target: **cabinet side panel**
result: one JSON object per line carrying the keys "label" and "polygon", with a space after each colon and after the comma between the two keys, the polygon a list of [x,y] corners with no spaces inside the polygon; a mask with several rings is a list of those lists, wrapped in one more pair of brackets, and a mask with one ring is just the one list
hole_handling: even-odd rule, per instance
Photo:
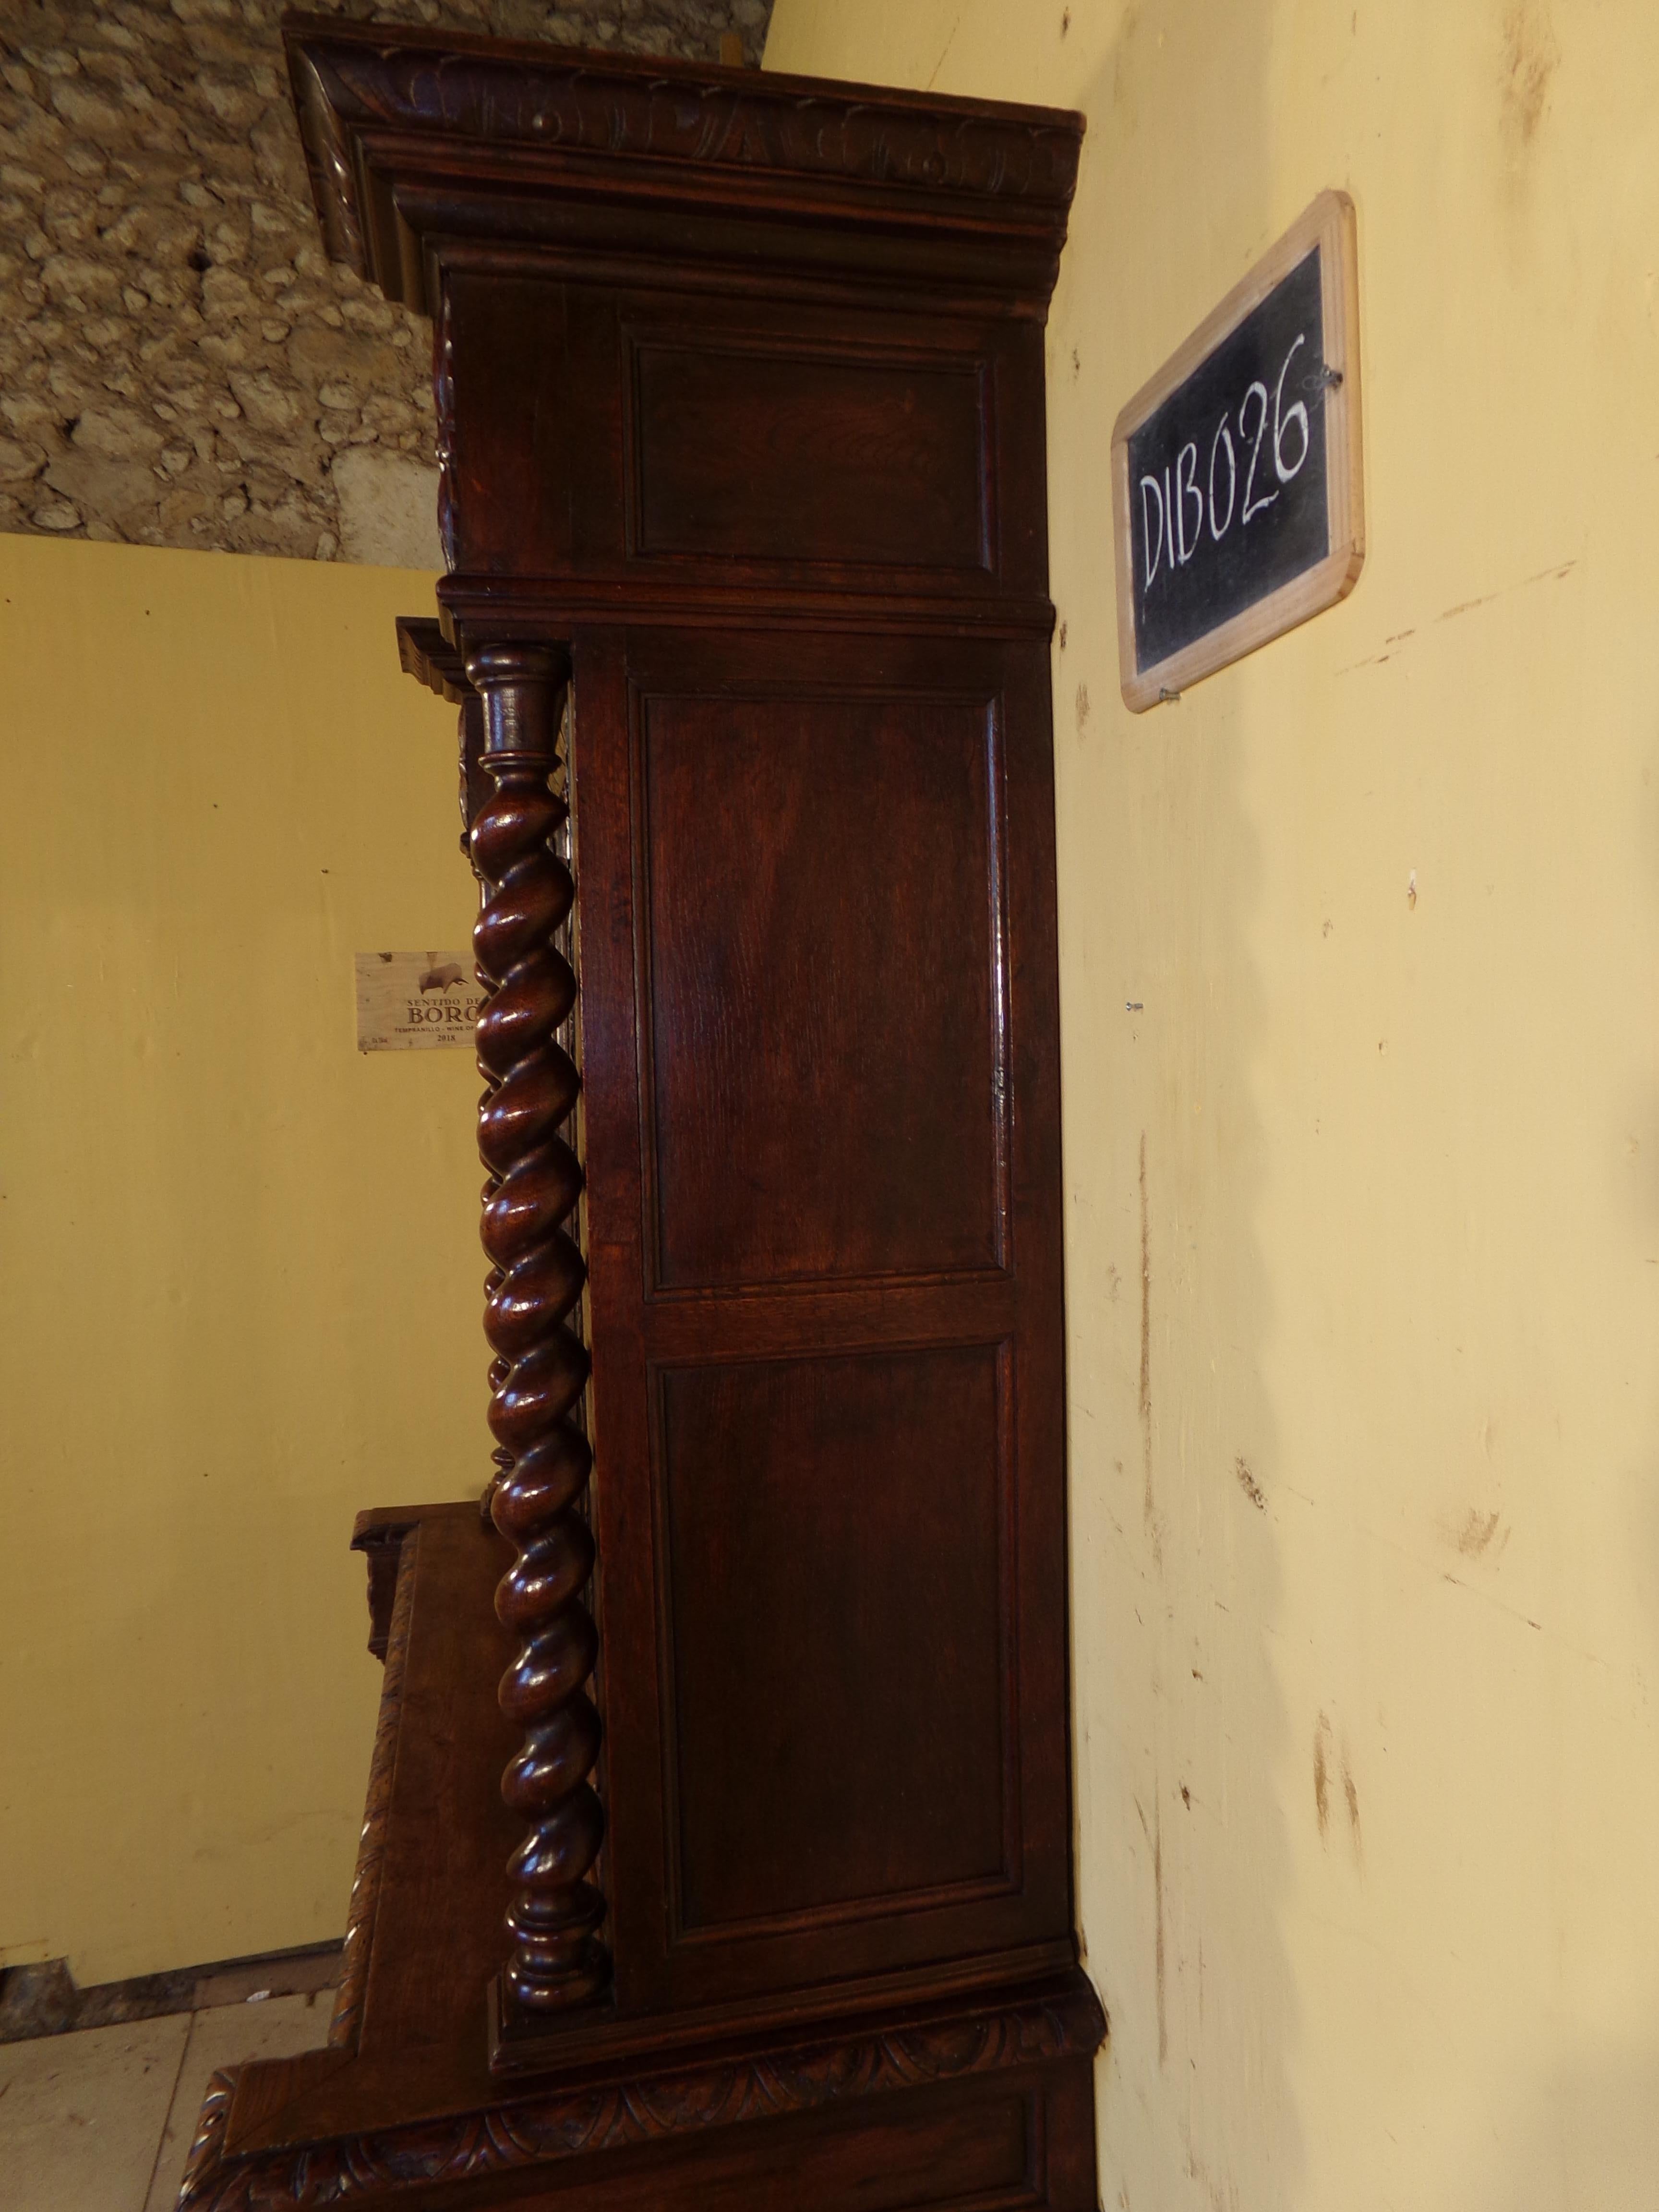
{"label": "cabinet side panel", "polygon": [[597,1516],[604,1621],[608,1846],[620,2012],[836,2003],[860,1979],[900,1975],[913,1988],[1066,1941],[1070,1927],[1057,1070],[1046,655],[999,645],[638,629],[578,637],[574,750],[588,1144]]}
{"label": "cabinet side panel", "polygon": [[706,1942],[739,1929],[815,1925],[1010,1889],[1007,1752],[1015,1721],[1006,1661],[1007,1480],[1000,1347],[982,1346],[670,1370],[660,1378],[659,1492],[677,1938]]}
{"label": "cabinet side panel", "polygon": [[987,1269],[1000,1264],[1003,1240],[999,862],[994,715],[988,702],[848,692],[840,697],[749,693],[732,684],[706,695],[647,694],[640,700],[640,866],[647,931],[644,1013],[655,1278],[665,1291]]}
{"label": "cabinet side panel", "polygon": [[635,471],[633,501],[638,551],[798,561],[805,546],[818,562],[975,569],[988,567],[986,460],[981,369],[973,361],[954,365],[875,349],[809,350],[804,343],[671,343],[664,339],[632,348]]}

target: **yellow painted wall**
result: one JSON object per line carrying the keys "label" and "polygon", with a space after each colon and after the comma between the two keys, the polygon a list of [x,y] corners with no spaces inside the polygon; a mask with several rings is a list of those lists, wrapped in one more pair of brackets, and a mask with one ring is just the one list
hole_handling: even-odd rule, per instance
{"label": "yellow painted wall", "polygon": [[[776,0],[768,66],[1081,106],[1090,131],[1049,345],[1066,1134],[1080,1915],[1113,2032],[1102,2075],[1102,2201],[1109,2212],[1651,2212],[1659,2181],[1659,15],[1646,0]],[[1131,718],[1118,702],[1109,525],[1108,439],[1118,408],[1321,187],[1346,187],[1358,207],[1370,553],[1351,600],[1158,712]]]}
{"label": "yellow painted wall", "polygon": [[356,1052],[351,954],[465,945],[473,886],[456,848],[455,713],[398,674],[392,617],[431,610],[429,576],[0,536],[0,662],[4,672],[0,951],[0,1964],[67,1954],[82,1983],[323,1939],[343,1930],[380,1672],[364,1648],[363,1566],[345,1547],[358,1505],[463,1494],[487,1473],[471,1055]]}

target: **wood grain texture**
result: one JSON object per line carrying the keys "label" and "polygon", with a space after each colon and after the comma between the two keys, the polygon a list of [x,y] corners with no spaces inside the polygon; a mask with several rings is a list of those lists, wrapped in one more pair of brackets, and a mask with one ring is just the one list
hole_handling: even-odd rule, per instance
{"label": "wood grain texture", "polygon": [[[1030,412],[1042,405],[1042,333],[986,307],[948,314],[885,296],[858,314],[808,301],[686,298],[676,284],[592,285],[477,273],[464,265],[445,274],[444,406],[453,570],[442,595],[520,589],[537,580],[619,599],[635,619],[665,599],[670,607],[758,591],[803,619],[846,601],[878,615],[893,593],[948,620],[965,600],[983,621],[1030,618],[1030,600],[1045,587],[1042,515],[1002,487],[1030,460]],[[545,405],[545,380],[556,362],[561,404]]]}
{"label": "wood grain texture", "polygon": [[[822,341],[815,347],[663,336],[632,345],[630,520],[637,552],[789,561],[810,545],[818,563],[971,569],[988,566],[982,369],[975,361],[951,365],[933,354]],[[734,414],[753,425],[740,472],[733,471],[724,440]]]}
{"label": "wood grain texture", "polygon": [[[981,697],[741,696],[729,682],[711,694],[650,693],[638,697],[639,859],[646,939],[643,1024],[653,1235],[647,1261],[657,1293],[811,1279],[930,1275],[1000,1268],[1006,1245],[1006,1116],[1001,775],[995,702]],[[750,865],[734,876],[728,856],[745,845]]]}
{"label": "wood grain texture", "polygon": [[[1111,470],[1121,688],[1126,705],[1137,713],[1178,696],[1182,690],[1237,660],[1345,598],[1359,578],[1365,550],[1356,216],[1347,194],[1328,190],[1316,198],[1121,411],[1112,433]],[[1239,324],[1316,245],[1322,252],[1323,359],[1340,380],[1324,396],[1329,552],[1324,560],[1193,643],[1145,670],[1136,666],[1128,449],[1133,433],[1227,333]]]}
{"label": "wood grain texture", "polygon": [[[594,1512],[605,1573],[607,1793],[618,2012],[671,2014],[1070,1939],[1064,1582],[1058,1091],[1052,890],[1053,794],[1045,654],[886,641],[849,658],[832,640],[646,633],[577,642],[574,764],[584,873],[612,887],[584,922],[584,1024],[596,1433],[605,1440]],[[873,1516],[849,1576],[957,1578],[945,1668],[1008,1652],[1021,1784],[1007,1885],[921,1887],[928,1901],[897,1912],[879,1903],[820,1925],[787,1916],[713,1945],[671,1937],[674,1693],[665,1641],[660,1451],[651,1433],[653,1371],[783,1359],[878,1355],[1008,1342],[1013,1382],[995,1407],[980,1399],[975,1465],[1006,1451],[1011,1495],[1006,1589],[987,1589],[979,1557],[930,1510],[926,1459],[904,1463],[915,1518],[902,1545]],[[836,1653],[851,1702],[926,1698],[926,1672],[895,1688],[881,1633],[860,1638],[856,1608]],[[647,740],[656,700],[703,702],[669,725],[685,811],[652,815]],[[803,1712],[810,1698],[798,1648],[747,1641],[757,1692]],[[951,1815],[975,1836],[997,1820],[1004,1778],[981,1762]],[[782,1801],[757,1809],[753,1863],[784,1849]],[[812,1556],[813,1499],[799,1486],[792,1507],[802,1556]],[[743,1602],[781,1634],[787,1625],[758,1587]],[[651,911],[658,864],[680,888]],[[738,1431],[721,1426],[708,1449],[736,1456]],[[653,1255],[665,1190],[667,1265]],[[680,1662],[718,1667],[720,1653],[680,1650]],[[906,1370],[924,1401],[928,1369]]]}
{"label": "wood grain texture", "polygon": [[[671,1942],[680,1945],[839,1923],[1018,1889],[1021,1833],[1012,1652],[1006,1648],[1012,1501],[1003,1405],[1008,1366],[1000,1346],[983,1345],[666,1370],[658,1376],[664,1643],[672,1789]],[[941,1523],[953,1532],[947,1569],[937,1538]]]}

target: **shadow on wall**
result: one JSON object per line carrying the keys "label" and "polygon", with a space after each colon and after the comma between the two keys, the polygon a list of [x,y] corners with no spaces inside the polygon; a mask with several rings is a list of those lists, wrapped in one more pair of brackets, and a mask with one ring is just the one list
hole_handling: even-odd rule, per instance
{"label": "shadow on wall", "polygon": [[[1654,2203],[1659,2166],[1659,2028],[1650,2023],[1659,2014],[1657,2001],[1647,2008],[1650,2021],[1644,2032],[1571,2042],[1570,2057],[1530,2078],[1518,2077],[1503,2095],[1504,2121],[1486,2140],[1469,2140],[1464,2150],[1472,2178],[1464,2200],[1473,2212],[1632,2212]],[[1641,1549],[1647,1564],[1651,1665],[1659,1668],[1659,1486],[1651,1466],[1629,1470],[1631,1486],[1640,1494]],[[1563,1966],[1586,1978],[1595,1971],[1589,1962],[1570,1959],[1571,1938],[1563,1941]],[[1549,1994],[1540,1991],[1540,2009],[1550,2009]],[[1659,1429],[1659,1407],[1654,1407],[1653,1425]]]}
{"label": "shadow on wall", "polygon": [[[1240,690],[1220,685],[1135,718],[1119,700],[1107,463],[1116,411],[1272,240],[1263,0],[1219,9],[1133,3],[1080,100],[1090,118],[1079,189],[1049,332],[1051,532],[1060,628],[1054,661],[1068,1229],[1067,1271],[1080,1911],[1088,1958],[1112,2023],[1099,2100],[1101,2200],[1111,2212],[1224,2212],[1294,2202],[1303,2160],[1289,2069],[1296,2010],[1279,1921],[1290,1887],[1289,1845],[1275,1778],[1294,1755],[1269,1644],[1281,1596],[1274,1427],[1261,1367],[1272,1315],[1254,1219],[1265,1182],[1264,1139],[1249,1088],[1264,1001],[1249,947],[1261,900],[1262,856],[1245,802]],[[1334,1751],[1334,1846],[1347,1847],[1339,1746]],[[1056,0],[1045,35],[1077,36]],[[1224,207],[1203,186],[1206,173],[1228,179]]]}
{"label": "shadow on wall", "polygon": [[[1631,2212],[1655,2203],[1659,2154],[1659,1992],[1638,1999],[1643,2022],[1623,2035],[1566,2038],[1557,2028],[1553,2040],[1570,2052],[1548,2069],[1516,2078],[1503,2096],[1504,2124],[1487,2142],[1470,2142],[1467,2154],[1472,2169],[1493,2178],[1470,2185],[1466,2200],[1473,2212]],[[1634,1679],[1659,1680],[1659,1401],[1650,1401],[1644,1455],[1619,1472],[1645,1617]],[[1659,911],[1659,727],[1654,725],[1645,750],[1640,799],[1649,905]],[[1633,1820],[1622,1834],[1604,1838],[1611,1884],[1626,1881],[1632,1869],[1654,1863],[1655,1837]],[[1631,1209],[1631,1229],[1650,1252],[1659,1231],[1659,1167],[1650,1165]],[[1559,1981],[1595,1984],[1594,1935],[1577,1958],[1570,1925],[1558,1935]],[[1632,1112],[1633,1123],[1659,1146],[1659,1096],[1650,1085]],[[1572,1889],[1601,1870],[1594,1864],[1563,1869],[1558,1911],[1565,1917]],[[1591,1662],[1587,1669],[1610,1706],[1620,1694],[1619,1669]],[[1639,1033],[1649,1011],[1638,990],[1630,991],[1632,1028]],[[1568,2019],[1588,2009],[1581,1998],[1559,2008]],[[1554,1991],[1540,1990],[1539,2009],[1547,2015]],[[1627,1985],[1632,1977],[1616,1972],[1607,1981]]]}

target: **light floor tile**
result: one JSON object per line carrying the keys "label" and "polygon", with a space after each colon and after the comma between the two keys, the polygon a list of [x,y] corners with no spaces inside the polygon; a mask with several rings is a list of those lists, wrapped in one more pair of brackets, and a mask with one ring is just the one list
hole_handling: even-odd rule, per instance
{"label": "light floor tile", "polygon": [[253,2058],[286,2057],[326,2043],[335,1992],[325,1990],[210,2008],[191,2015],[189,2036],[147,2198],[135,2198],[131,2212],[172,2212],[210,2079],[215,2072]]}
{"label": "light floor tile", "polygon": [[178,2015],[0,2045],[0,2198],[8,2212],[137,2212],[143,2208],[190,2033],[190,2016]]}

